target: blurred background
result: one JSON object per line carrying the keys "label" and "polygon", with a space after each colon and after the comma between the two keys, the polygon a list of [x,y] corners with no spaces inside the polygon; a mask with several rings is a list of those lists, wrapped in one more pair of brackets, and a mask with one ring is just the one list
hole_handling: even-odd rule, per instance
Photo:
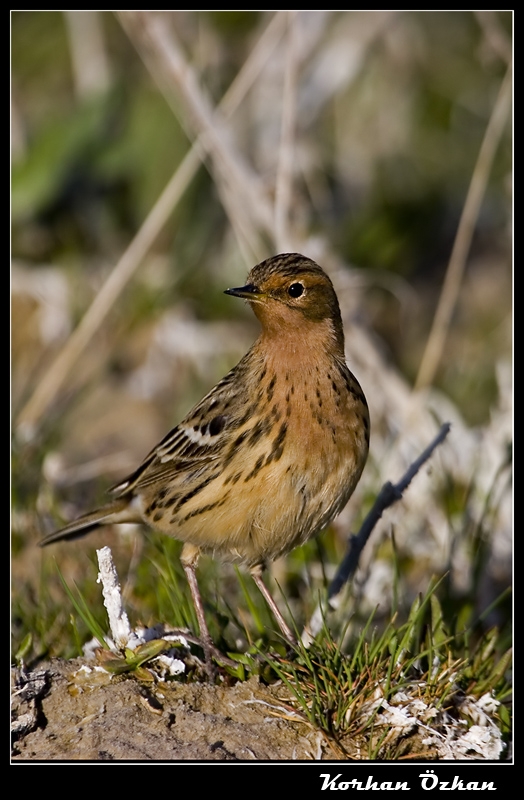
{"label": "blurred background", "polygon": [[[345,324],[347,359],[368,397],[372,423],[371,456],[355,495],[332,529],[272,568],[299,625],[305,621],[385,480],[397,481],[447,420],[452,432],[397,505],[383,516],[363,555],[348,608],[358,622],[378,604],[378,619],[407,607],[433,576],[444,576],[440,599],[454,625],[495,624],[509,637],[511,604],[512,266],[511,12],[27,12],[12,13],[12,228],[13,630],[15,651],[22,645],[32,657],[49,652],[68,656],[78,651],[85,633],[65,595],[54,563],[103,620],[94,549],[108,543],[113,548],[133,622],[176,622],[170,590],[178,545],[152,533],[101,531],[85,540],[40,552],[35,546],[40,536],[103,500],[106,489],[134,469],[147,453],[242,356],[257,335],[257,322],[247,307],[222,293],[226,287],[240,285],[253,264],[277,252],[298,251],[318,261],[329,273],[338,292]],[[203,582],[221,634],[240,647],[252,623],[233,569],[202,560]]]}

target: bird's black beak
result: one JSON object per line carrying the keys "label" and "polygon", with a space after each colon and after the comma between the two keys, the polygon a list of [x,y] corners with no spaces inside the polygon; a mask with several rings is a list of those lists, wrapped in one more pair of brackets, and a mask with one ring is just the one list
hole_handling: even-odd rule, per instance
{"label": "bird's black beak", "polygon": [[242,298],[249,300],[254,300],[261,299],[264,295],[256,285],[250,284],[245,285],[245,286],[237,288],[229,288],[225,290],[225,293],[234,296]]}

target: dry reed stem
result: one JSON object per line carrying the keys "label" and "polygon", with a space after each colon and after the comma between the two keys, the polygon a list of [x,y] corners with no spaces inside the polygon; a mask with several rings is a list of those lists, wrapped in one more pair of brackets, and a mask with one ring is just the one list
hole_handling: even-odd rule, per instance
{"label": "dry reed stem", "polygon": [[260,177],[252,170],[232,141],[221,114],[213,112],[213,107],[198,81],[193,69],[186,59],[173,30],[169,28],[164,17],[146,12],[120,14],[121,21],[136,48],[155,78],[175,113],[179,115],[180,103],[186,111],[191,125],[212,160],[214,176],[218,189],[223,183],[231,189],[230,199],[234,198],[235,206],[234,214],[242,227],[250,232],[249,239],[254,242],[261,231],[273,240],[273,211],[272,204]]}
{"label": "dry reed stem", "polygon": [[479,10],[473,12],[489,46],[493,52],[497,54],[508,66],[512,62],[512,42],[501,22],[496,12]]}
{"label": "dry reed stem", "polygon": [[415,390],[431,385],[435,376],[443,351],[453,312],[457,302],[470,245],[496,151],[510,112],[511,102],[512,71],[510,65],[504,77],[485,132],[464,205],[437,308],[415,384]]}
{"label": "dry reed stem", "polygon": [[103,26],[100,12],[71,10],[65,10],[63,14],[68,40],[68,47],[71,60],[72,74],[76,94],[79,99],[84,99],[109,90],[113,79],[110,61],[103,32]]}

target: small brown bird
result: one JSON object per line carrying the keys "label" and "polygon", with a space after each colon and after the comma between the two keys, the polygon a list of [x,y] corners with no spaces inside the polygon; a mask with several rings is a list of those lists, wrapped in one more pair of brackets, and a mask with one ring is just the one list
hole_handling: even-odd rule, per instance
{"label": "small brown bird", "polygon": [[314,261],[294,252],[269,258],[253,268],[244,287],[225,290],[227,294],[246,299],[262,325],[260,336],[239,363],[192,409],[182,422],[155,447],[133,474],[110,490],[115,499],[42,539],[40,545],[83,535],[100,526],[116,523],[142,522],[185,543],[180,557],[191,589],[207,663],[219,656],[208,632],[195,572],[200,553],[246,565],[274,614],[285,637],[293,643],[294,636],[261,578],[265,565],[303,543],[323,529],[343,509],[359,481],[367,456],[369,444],[369,415],[364,393],[345,363],[343,327],[337,297],[329,277]]}

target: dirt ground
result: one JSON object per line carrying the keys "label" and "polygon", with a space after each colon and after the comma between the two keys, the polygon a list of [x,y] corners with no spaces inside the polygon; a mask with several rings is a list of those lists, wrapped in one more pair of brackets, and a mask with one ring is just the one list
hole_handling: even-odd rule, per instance
{"label": "dirt ground", "polygon": [[82,672],[83,660],[54,660],[39,667],[20,681],[20,674],[14,676],[14,730],[13,760],[32,761],[76,760],[99,761],[103,760],[162,761],[182,760],[265,761],[317,760],[326,755],[332,759],[337,756],[321,733],[299,720],[285,701],[283,686],[266,687],[256,678],[230,686],[215,686],[204,683],[156,683],[148,685],[133,678],[112,678],[103,671]]}
{"label": "dirt ground", "polygon": [[224,677],[224,683],[141,680],[137,673],[116,676],[81,659],[67,661],[54,659],[31,670],[14,668],[12,672],[12,762],[99,762],[103,761],[148,762],[197,761],[264,762],[361,761],[373,758],[372,752],[387,753],[387,760],[497,760],[508,757],[498,729],[482,702],[464,698],[462,704],[470,725],[462,718],[423,704],[415,695],[410,701],[408,687],[399,694],[400,706],[378,701],[382,710],[374,718],[373,729],[366,734],[365,716],[372,712],[373,704],[353,730],[336,741],[308,723],[292,706],[289,689],[280,682],[267,686],[257,676],[236,684]]}

